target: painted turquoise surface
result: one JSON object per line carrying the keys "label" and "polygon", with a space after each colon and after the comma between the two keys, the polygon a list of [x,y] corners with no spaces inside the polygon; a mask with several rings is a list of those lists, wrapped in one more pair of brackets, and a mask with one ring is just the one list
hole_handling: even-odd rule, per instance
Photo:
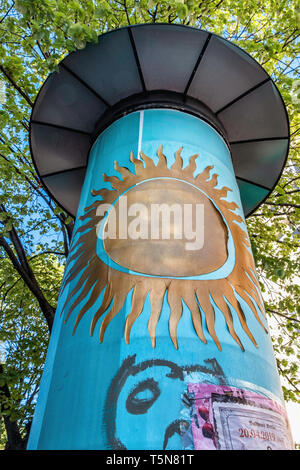
{"label": "painted turquoise surface", "polygon": [[[100,321],[91,337],[89,332],[91,320],[101,304],[102,295],[82,319],[74,336],[72,331],[78,311],[87,298],[75,310],[65,324],[66,311],[61,317],[61,309],[66,297],[76,284],[80,274],[68,286],[60,297],[29,443],[28,449],[110,449],[113,444],[130,449],[162,449],[168,427],[173,422],[181,417],[183,408],[181,395],[186,389],[189,376],[185,371],[183,379],[171,375],[172,364],[181,370],[186,370],[186,366],[200,366],[201,370],[192,373],[208,383],[217,383],[221,380],[208,361],[215,359],[223,372],[223,379],[230,385],[258,391],[281,400],[281,390],[269,335],[264,332],[243,300],[239,299],[244,308],[248,324],[259,346],[255,348],[241,327],[233,309],[234,327],[246,350],[242,352],[229,333],[222,312],[217,312],[215,329],[224,350],[219,351],[208,333],[203,315],[204,333],[209,342],[205,345],[196,336],[188,309],[184,306],[183,315],[178,326],[178,351],[172,344],[168,330],[169,308],[166,297],[156,332],[156,347],[152,348],[147,326],[150,314],[149,298],[146,299],[144,310],[132,327],[130,345],[124,342],[124,328],[127,315],[131,309],[131,294],[127,299],[121,311],[109,324],[102,344],[99,343]],[[78,212],[78,217],[92,201],[91,190],[112,186],[102,181],[102,174],[121,176],[114,170],[114,160],[134,171],[129,155],[131,150],[137,155],[139,142],[144,153],[157,161],[156,152],[159,145],[163,144],[169,167],[173,164],[175,151],[183,145],[182,156],[186,165],[191,154],[199,153],[196,173],[213,164],[215,172],[219,174],[218,187],[228,186],[233,189],[228,198],[240,204],[240,198],[232,167],[230,154],[226,145],[214,129],[204,122],[190,115],[170,110],[146,110],[143,115],[143,134],[140,133],[140,112],[133,113],[116,122],[99,137],[92,149]],[[148,380],[155,381],[161,394],[146,413],[132,414],[126,403],[131,392],[137,384]],[[182,444],[179,435],[175,434],[168,440],[167,449],[182,449]],[[149,389],[138,393],[139,398],[150,402]],[[107,398],[112,383],[117,393]],[[119,374],[123,364],[123,381]],[[77,217],[76,229],[82,224]]]}

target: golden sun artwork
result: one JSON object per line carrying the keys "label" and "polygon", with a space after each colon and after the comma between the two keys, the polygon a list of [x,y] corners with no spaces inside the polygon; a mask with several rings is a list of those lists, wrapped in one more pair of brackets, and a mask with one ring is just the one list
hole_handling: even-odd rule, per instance
{"label": "golden sun artwork", "polygon": [[[134,166],[135,173],[115,162],[115,168],[122,177],[103,175],[104,181],[111,184],[112,189],[106,188],[91,192],[95,200],[80,218],[83,223],[77,230],[79,236],[72,246],[62,290],[73,280],[77,279],[76,284],[67,297],[61,312],[67,311],[65,322],[84,299],[86,303],[78,309],[73,334],[82,318],[92,307],[104,290],[102,304],[93,316],[90,329],[91,336],[97,323],[101,318],[100,337],[101,343],[109,323],[121,310],[127,298],[132,290],[131,310],[127,316],[125,324],[125,342],[129,343],[132,326],[143,311],[146,299],[149,294],[151,311],[148,328],[153,348],[156,343],[156,327],[160,317],[165,295],[170,308],[169,323],[169,333],[174,346],[178,349],[177,328],[183,313],[183,303],[187,306],[197,335],[203,342],[208,343],[203,330],[202,318],[203,314],[208,332],[218,348],[222,349],[215,330],[215,315],[223,314],[230,334],[243,351],[243,345],[235,330],[231,306],[236,313],[242,327],[254,345],[258,346],[247,324],[246,316],[236,294],[247,304],[259,324],[267,332],[260,317],[264,310],[248,236],[245,230],[238,224],[244,221],[235,211],[239,208],[236,203],[227,201],[228,187],[217,189],[218,175],[210,173],[214,166],[208,166],[194,177],[198,155],[191,156],[187,166],[183,168],[182,147],[175,154],[175,161],[169,169],[161,145],[157,151],[158,164],[141,152],[141,159],[136,159],[131,152],[130,159]],[[113,263],[106,264],[97,254],[97,228],[104,220],[108,221],[109,214],[98,215],[97,209],[99,204],[118,205],[121,196],[126,193],[131,203],[139,201],[149,205],[154,202],[174,203],[196,201],[204,205],[205,215],[204,234],[205,244],[199,252],[185,251],[181,240],[134,240],[116,239],[103,241],[104,249]],[[230,232],[235,254],[234,266],[226,277],[219,279],[202,279],[204,274],[215,272],[226,262],[228,251],[227,244]],[[115,268],[116,264],[125,267],[122,271]]]}

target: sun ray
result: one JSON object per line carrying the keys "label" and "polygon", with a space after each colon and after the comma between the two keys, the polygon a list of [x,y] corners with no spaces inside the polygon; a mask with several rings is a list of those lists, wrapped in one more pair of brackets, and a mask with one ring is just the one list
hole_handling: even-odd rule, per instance
{"label": "sun ray", "polygon": [[119,313],[123,306],[128,294],[130,289],[124,289],[122,290],[117,292],[114,297],[113,304],[111,309],[104,318],[101,325],[100,330],[100,342],[104,341],[103,340],[106,329],[112,319]]}
{"label": "sun ray", "polygon": [[105,290],[101,306],[97,311],[93,317],[90,329],[90,335],[92,336],[94,332],[94,330],[99,319],[104,313],[107,309],[112,301],[113,295],[111,288],[111,285],[108,283]]}
{"label": "sun ray", "polygon": [[198,174],[195,179],[196,184],[200,184],[201,186],[201,183],[206,182],[210,175],[210,171],[215,167],[212,165],[209,166],[207,166],[203,171],[203,172]]}
{"label": "sun ray", "polygon": [[[260,291],[259,283],[256,277],[251,272],[251,270],[248,270],[247,269],[246,274],[250,274],[251,273],[253,277],[251,277],[252,284],[250,288],[249,289],[252,295],[256,301],[263,315],[265,316],[265,311],[262,297]],[[254,278],[256,282],[253,281]]]}
{"label": "sun ray", "polygon": [[[71,300],[72,298],[72,304],[71,302],[70,308],[66,316],[64,321],[66,322],[70,315],[70,310],[71,310],[74,303],[76,302],[77,298],[75,297],[78,293],[79,291],[78,286],[79,284],[81,288],[85,283],[86,281],[90,275],[90,274],[85,271],[84,271],[81,277],[78,282],[78,285],[75,286],[68,295],[68,296],[65,301],[63,307],[61,311],[61,316],[65,310],[67,305]],[[73,299],[75,298],[76,300]]]}
{"label": "sun ray", "polygon": [[121,167],[118,163],[117,161],[114,162],[115,170],[118,171],[120,173],[123,179],[123,181],[127,178],[131,178],[132,174],[129,169],[125,167]]}
{"label": "sun ray", "polygon": [[130,161],[134,164],[135,170],[135,174],[139,177],[141,177],[143,175],[144,171],[144,166],[142,161],[135,158],[133,152],[131,152],[130,157]]}
{"label": "sun ray", "polygon": [[132,306],[131,311],[126,318],[124,334],[126,343],[129,344],[131,328],[136,320],[142,312],[144,307],[145,300],[148,293],[147,287],[143,286],[141,282],[135,285],[135,286],[132,298]]}
{"label": "sun ray", "polygon": [[[95,201],[90,205],[84,208],[84,210],[85,214],[82,216],[81,220],[84,220],[90,217],[89,211],[94,208],[95,208],[99,205],[99,201],[97,200]],[[93,191],[92,194],[93,196]]]}
{"label": "sun ray", "polygon": [[247,304],[252,311],[257,320],[265,331],[268,333],[267,329],[266,329],[261,320],[259,316],[251,298],[247,292],[243,290],[239,285],[235,286],[235,290],[240,296]]}
{"label": "sun ray", "polygon": [[[71,267],[67,275],[63,281],[63,288],[68,284],[75,279],[82,270],[82,269],[86,269],[85,270],[83,274],[85,276],[89,274],[89,272],[90,266],[93,260],[93,258],[87,258],[89,257],[85,253],[81,252],[77,252],[78,254],[76,263]],[[82,285],[77,282],[77,288],[78,290],[78,285]]]}
{"label": "sun ray", "polygon": [[221,352],[222,349],[220,342],[216,334],[214,324],[215,326],[215,312],[210,299],[209,291],[206,285],[204,283],[203,287],[196,289],[196,293],[199,304],[204,312],[206,323],[207,329],[210,335]]}
{"label": "sun ray", "polygon": [[174,345],[176,349],[178,349],[177,330],[178,324],[182,316],[183,309],[182,304],[181,297],[176,288],[175,285],[171,283],[168,289],[167,297],[170,308],[169,327],[170,336]]}
{"label": "sun ray", "polygon": [[149,157],[145,155],[142,151],[140,151],[140,155],[143,161],[145,162],[147,170],[148,169],[154,169],[155,167],[154,161]]}
{"label": "sun ray", "polygon": [[64,321],[66,322],[72,313],[75,308],[79,305],[81,301],[85,299],[85,298],[88,294],[91,288],[95,281],[95,278],[91,275],[89,275],[89,276],[85,281],[83,288],[80,294],[72,304],[70,308]]}
{"label": "sun ray", "polygon": [[240,304],[236,298],[232,289],[231,286],[226,287],[228,288],[224,288],[224,297],[227,302],[231,305],[237,314],[241,325],[244,330],[254,345],[257,347],[257,343],[255,339],[249,329],[244,312]]}
{"label": "sun ray", "polygon": [[86,312],[94,305],[102,290],[104,286],[103,283],[99,279],[93,287],[89,298],[85,305],[82,308],[76,318],[75,325],[74,324],[73,334],[75,334],[77,328],[80,321]]}
{"label": "sun ray", "polygon": [[163,147],[161,144],[157,151],[157,155],[159,158],[158,162],[156,166],[157,168],[162,169],[166,169],[167,167],[167,161],[166,157],[163,153]]}
{"label": "sun ray", "polygon": [[150,298],[151,312],[150,317],[148,323],[148,329],[150,336],[153,349],[156,344],[156,327],[160,317],[163,303],[165,294],[167,287],[165,283],[160,286],[154,286],[150,293]]}
{"label": "sun ray", "polygon": [[[227,197],[228,192],[231,192],[232,190],[232,189],[227,187],[223,187],[223,188],[215,190],[218,196],[218,199],[221,199]],[[238,206],[235,202],[234,204],[234,209],[237,209],[238,207]],[[226,201],[221,201],[224,202],[228,202]]]}
{"label": "sun ray", "polygon": [[233,317],[230,309],[228,305],[225,300],[222,292],[215,292],[214,297],[212,296],[214,302],[224,316],[228,329],[231,335],[238,344],[242,350],[243,351],[245,350],[234,328],[233,321]]}
{"label": "sun ray", "polygon": [[197,303],[195,295],[195,291],[189,291],[184,293],[184,295],[183,299],[188,308],[191,313],[193,325],[196,332],[198,336],[205,345],[207,342],[203,331],[202,320],[201,312]]}
{"label": "sun ray", "polygon": [[114,176],[107,176],[104,172],[103,176],[103,180],[106,182],[112,183],[111,184],[114,189],[119,189],[120,185],[120,181],[118,177]]}
{"label": "sun ray", "polygon": [[189,164],[183,169],[183,173],[184,175],[188,175],[191,177],[193,177],[194,171],[195,173],[197,167],[196,166],[196,159],[198,158],[199,154],[194,154],[196,155],[192,155],[189,159]]}
{"label": "sun ray", "polygon": [[215,173],[214,173],[208,183],[211,188],[215,188],[216,185],[217,187],[218,181],[218,177],[219,175]]}
{"label": "sun ray", "polygon": [[183,147],[180,147],[175,153],[175,161],[171,167],[171,170],[180,171],[182,170],[183,164],[183,160],[181,156],[181,154]]}

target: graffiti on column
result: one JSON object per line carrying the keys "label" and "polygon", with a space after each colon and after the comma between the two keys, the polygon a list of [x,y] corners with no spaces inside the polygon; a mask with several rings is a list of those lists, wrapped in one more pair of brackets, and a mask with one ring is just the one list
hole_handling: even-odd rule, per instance
{"label": "graffiti on column", "polygon": [[[188,374],[198,373],[209,382],[225,385],[226,379],[222,370],[215,358],[205,360],[203,365],[178,365],[171,361],[160,359],[153,359],[137,363],[135,354],[125,359],[110,385],[103,410],[104,414],[104,426],[107,438],[107,447],[114,449],[127,449],[127,441],[130,437],[128,433],[129,428],[133,432],[143,433],[143,429],[146,429],[146,421],[156,423],[157,429],[153,429],[154,434],[159,435],[161,448],[166,449],[169,441],[175,433],[181,436],[191,431],[191,423],[189,416],[192,404],[188,397],[185,379]],[[169,397],[173,393],[178,395],[180,410],[180,404],[188,410],[188,416],[181,415],[170,406]],[[122,430],[120,422],[122,418],[126,424],[126,430]]]}
{"label": "graffiti on column", "polygon": [[[74,333],[84,314],[93,306],[100,295],[104,291],[102,304],[93,317],[91,324],[91,335],[100,318],[104,316],[100,328],[100,342],[102,342],[108,325],[121,310],[128,296],[132,292],[131,309],[125,323],[125,339],[128,344],[132,326],[142,312],[149,293],[151,312],[148,328],[153,348],[156,343],[156,327],[160,317],[165,293],[170,307],[169,332],[174,346],[178,348],[177,329],[183,310],[182,300],[188,307],[196,333],[203,342],[207,342],[202,326],[202,314],[205,318],[208,332],[220,351],[222,346],[215,330],[215,318],[220,312],[224,315],[229,332],[243,351],[244,347],[234,328],[233,311],[237,314],[240,324],[254,345],[258,345],[248,326],[242,302],[248,306],[259,324],[267,332],[263,322],[264,310],[248,236],[242,225],[244,219],[237,213],[238,205],[225,199],[231,189],[227,187],[218,188],[218,174],[211,174],[212,166],[207,167],[194,177],[198,155],[191,156],[188,165],[184,168],[180,148],[175,154],[175,161],[169,168],[161,145],[158,151],[158,164],[141,152],[141,160],[136,159],[132,153],[130,159],[134,166],[135,173],[114,163],[122,178],[104,175],[104,181],[111,184],[112,190],[108,188],[92,191],[95,200],[80,218],[84,222],[77,232],[79,236],[73,244],[62,289],[74,279],[78,281],[67,297],[63,310],[67,320],[76,307],[89,295],[88,299],[78,312],[74,328]],[[153,233],[152,219],[147,211],[150,206],[164,204],[170,207],[193,204],[203,207],[203,239],[190,242],[175,233],[179,226],[172,223],[173,237],[145,236]],[[145,231],[133,240],[123,230],[126,225],[123,219],[125,199],[128,207],[142,206],[145,210],[139,220]],[[224,267],[229,255],[233,251],[234,261],[231,270],[218,278],[208,277]],[[192,224],[197,222],[195,210],[192,215]],[[106,236],[113,225],[113,236]],[[115,210],[119,211],[119,218],[115,220]]]}
{"label": "graffiti on column", "polygon": [[[165,359],[154,359],[136,363],[136,354],[126,358],[112,381],[108,390],[103,411],[104,415],[103,424],[107,442],[107,448],[124,450],[132,448],[132,437],[143,446],[152,440],[163,449],[167,449],[176,433],[180,438],[181,448],[187,450],[249,450],[254,449],[269,450],[292,449],[293,445],[286,412],[282,404],[258,392],[230,386],[222,369],[215,358],[205,360],[203,365],[178,365]],[[147,428],[147,437],[143,434]]]}

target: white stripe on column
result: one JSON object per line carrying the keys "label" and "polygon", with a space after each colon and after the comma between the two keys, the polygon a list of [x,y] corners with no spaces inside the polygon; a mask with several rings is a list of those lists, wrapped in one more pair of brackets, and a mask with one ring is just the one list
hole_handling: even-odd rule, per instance
{"label": "white stripe on column", "polygon": [[138,154],[137,158],[140,159],[140,154],[142,142],[143,130],[144,114],[144,110],[140,111],[139,129],[138,147]]}

